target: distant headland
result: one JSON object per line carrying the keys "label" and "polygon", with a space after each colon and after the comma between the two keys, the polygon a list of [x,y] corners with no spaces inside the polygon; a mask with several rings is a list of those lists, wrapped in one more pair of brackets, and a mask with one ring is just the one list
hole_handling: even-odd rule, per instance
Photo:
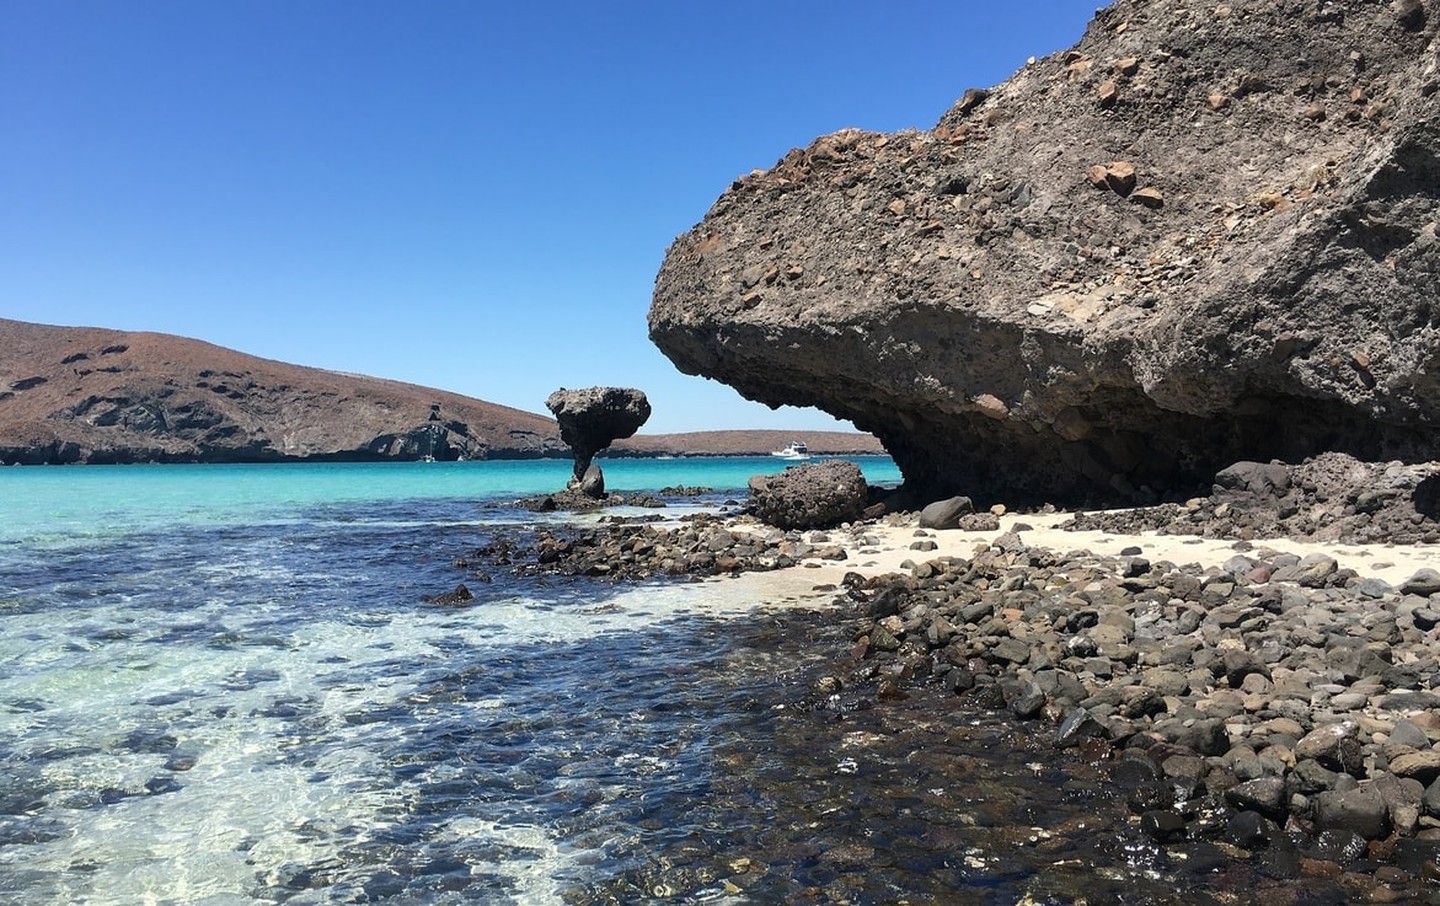
{"label": "distant headland", "polygon": [[[158,333],[41,325],[0,318],[0,347],[7,351],[0,368],[0,461],[10,464],[341,461],[569,458],[555,421],[549,417],[423,386],[267,360],[198,340]],[[614,445],[611,456],[753,455],[766,453],[793,441],[803,441],[816,454],[879,454],[885,451],[873,436],[846,432],[722,431],[634,437]]]}

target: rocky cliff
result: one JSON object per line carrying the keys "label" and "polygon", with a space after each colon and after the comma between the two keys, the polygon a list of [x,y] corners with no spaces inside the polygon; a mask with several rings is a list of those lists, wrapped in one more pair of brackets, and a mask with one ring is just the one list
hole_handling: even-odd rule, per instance
{"label": "rocky cliff", "polygon": [[766,404],[815,405],[880,437],[914,487],[927,493],[1067,500],[1128,500],[1200,486],[1230,461],[1344,451],[1364,457],[1434,458],[1440,434],[1440,93],[1435,0],[1274,0],[1200,4],[1123,0],[1099,12],[1076,48],[1030,63],[994,90],[971,90],[929,130],[888,135],[849,130],[826,136],[729,186],[700,224],[673,243],[656,280],[650,337],[683,371],[713,377]]}
{"label": "rocky cliff", "polygon": [[47,326],[0,319],[0,462],[13,463],[336,460],[497,458],[568,455],[552,419],[416,385],[273,362],[198,341],[163,334]]}

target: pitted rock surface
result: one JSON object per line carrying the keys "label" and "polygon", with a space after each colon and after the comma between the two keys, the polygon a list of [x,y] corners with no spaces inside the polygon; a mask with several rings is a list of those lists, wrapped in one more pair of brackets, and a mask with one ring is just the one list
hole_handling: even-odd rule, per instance
{"label": "pitted rock surface", "polygon": [[826,136],[729,186],[699,225],[675,240],[659,272],[649,319],[651,338],[683,371],[715,378],[768,405],[817,406],[880,437],[912,486],[934,499],[958,493],[993,501],[1131,502],[1162,494],[1205,490],[1218,469],[1238,460],[1295,462],[1328,449],[1372,459],[1430,459],[1440,435],[1440,239],[1436,238],[1440,171],[1440,12],[1433,1],[1175,5],[1157,0],[1122,0],[1100,11],[1075,49],[1037,60],[991,91],[971,91],[931,129],[889,135],[850,129]]}
{"label": "pitted rock surface", "polygon": [[791,467],[775,475],[758,475],[749,479],[750,507],[757,518],[769,525],[784,529],[803,529],[828,527],[860,518],[867,503],[868,487],[862,472],[853,462],[834,460]]}
{"label": "pitted rock surface", "polygon": [[[546,406],[555,416],[559,426],[562,440],[571,447],[574,455],[574,478],[577,486],[584,482],[595,454],[609,446],[614,440],[631,437],[651,415],[651,407],[644,393],[638,389],[609,387],[592,387],[575,390],[559,389],[546,399]],[[603,480],[598,479],[600,492],[603,496]]]}

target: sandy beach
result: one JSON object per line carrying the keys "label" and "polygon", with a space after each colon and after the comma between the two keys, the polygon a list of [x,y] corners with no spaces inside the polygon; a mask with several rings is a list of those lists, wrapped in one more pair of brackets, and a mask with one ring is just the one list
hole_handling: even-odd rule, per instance
{"label": "sandy beach", "polygon": [[[837,542],[845,541],[848,557],[845,561],[807,560],[809,578],[818,583],[834,582],[851,570],[866,577],[904,571],[902,564],[946,557],[968,557],[1006,533],[1019,530],[1024,544],[1063,553],[1086,551],[1098,557],[1118,557],[1126,548],[1139,547],[1140,555],[1154,563],[1167,561],[1176,565],[1199,564],[1202,569],[1217,567],[1238,553],[1276,552],[1302,556],[1319,554],[1335,558],[1340,569],[1354,569],[1361,577],[1375,577],[1398,586],[1420,569],[1440,565],[1440,550],[1433,546],[1380,544],[1352,545],[1274,538],[1241,542],[1150,532],[1124,534],[1093,531],[1067,531],[1058,527],[1074,517],[1070,511],[1045,514],[1002,514],[998,531],[978,531],[919,529],[917,524],[868,523],[849,531],[839,530],[822,533]],[[934,550],[914,550],[910,545],[928,539],[937,545]]]}

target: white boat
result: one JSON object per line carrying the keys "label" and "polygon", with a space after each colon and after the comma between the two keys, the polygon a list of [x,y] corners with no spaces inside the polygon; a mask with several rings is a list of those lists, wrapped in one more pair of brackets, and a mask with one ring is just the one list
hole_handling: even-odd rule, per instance
{"label": "white boat", "polygon": [[771,455],[777,457],[794,460],[808,460],[810,457],[807,444],[796,441],[791,443],[779,450],[773,451]]}

